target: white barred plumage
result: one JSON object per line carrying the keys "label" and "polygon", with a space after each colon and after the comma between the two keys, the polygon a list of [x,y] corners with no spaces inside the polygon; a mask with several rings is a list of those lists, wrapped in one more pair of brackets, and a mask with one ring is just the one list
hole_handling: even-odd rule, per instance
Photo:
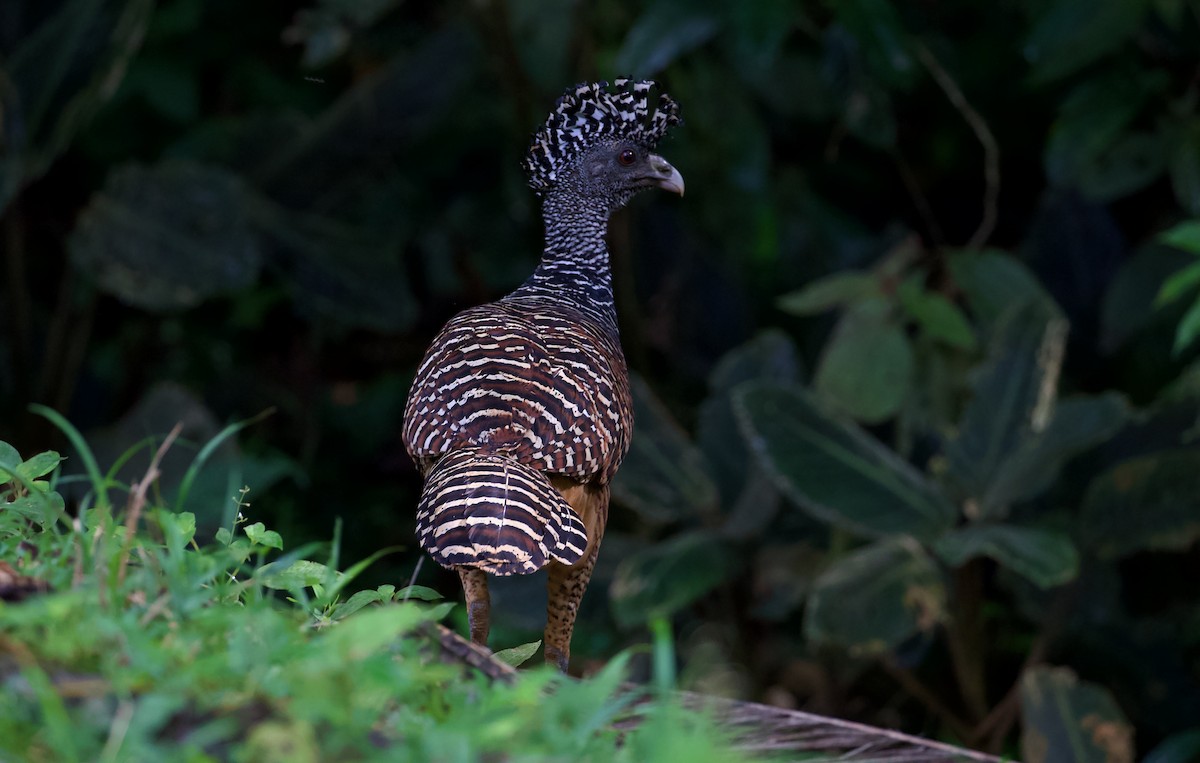
{"label": "white barred plumage", "polygon": [[550,569],[545,659],[565,671],[575,614],[591,573],[607,519],[609,485],[629,447],[632,428],[632,403],[626,364],[620,345],[605,236],[610,213],[643,188],[658,187],[683,193],[682,177],[668,162],[650,152],[669,127],[679,121],[677,105],[663,93],[652,112],[648,100],[655,83],[620,79],[612,92],[605,83],[579,85],[566,93],[535,136],[525,163],[531,184],[543,197],[546,243],[539,266],[521,287],[497,302],[470,308],[455,315],[435,338],[417,370],[405,409],[402,440],[426,479],[417,509],[417,541],[440,565],[457,570],[465,588],[472,640],[486,644],[490,607],[485,574],[512,575]]}

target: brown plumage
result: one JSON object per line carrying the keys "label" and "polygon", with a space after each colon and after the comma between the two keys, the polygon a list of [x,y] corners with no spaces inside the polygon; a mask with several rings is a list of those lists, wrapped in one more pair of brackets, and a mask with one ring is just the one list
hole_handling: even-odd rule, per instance
{"label": "brown plumage", "polygon": [[678,122],[677,105],[663,94],[652,109],[648,96],[654,83],[618,80],[611,91],[605,83],[581,85],[566,92],[534,139],[524,164],[532,187],[543,197],[546,244],[539,267],[521,287],[499,301],[466,310],[451,319],[434,340],[416,374],[406,408],[403,435],[406,447],[426,479],[417,512],[417,540],[439,564],[458,570],[465,591],[472,641],[486,645],[490,614],[486,575],[528,574],[548,566],[548,609],[545,643],[546,661],[566,670],[575,615],[593,568],[607,518],[610,483],[630,445],[632,410],[627,370],[618,336],[608,255],[604,240],[609,215],[643,188],[658,187],[683,193],[683,181],[676,169],[650,151],[670,126]]}

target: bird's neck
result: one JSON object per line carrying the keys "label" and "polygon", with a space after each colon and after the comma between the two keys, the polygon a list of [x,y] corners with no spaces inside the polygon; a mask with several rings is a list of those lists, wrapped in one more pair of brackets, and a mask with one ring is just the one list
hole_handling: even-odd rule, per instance
{"label": "bird's neck", "polygon": [[550,194],[544,200],[545,245],[540,264],[526,282],[511,296],[544,298],[559,301],[582,310],[606,325],[617,326],[609,255],[605,239],[611,205],[587,200],[568,194]]}

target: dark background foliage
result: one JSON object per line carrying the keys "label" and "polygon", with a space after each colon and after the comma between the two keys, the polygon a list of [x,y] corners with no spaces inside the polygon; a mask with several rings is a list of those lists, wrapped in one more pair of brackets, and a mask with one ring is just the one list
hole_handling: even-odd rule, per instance
{"label": "dark background foliage", "polygon": [[[567,84],[625,74],[658,78],[682,105],[685,121],[659,148],[686,176],[686,199],[647,194],[612,220],[611,237],[624,347],[638,381],[638,431],[575,644],[578,670],[640,640],[654,613],[672,614],[686,678],[694,686],[1012,750],[1019,719],[1026,758],[1056,760],[1060,750],[1124,761],[1163,742],[1164,760],[1186,760],[1200,706],[1200,503],[1194,301],[1200,233],[1180,224],[1200,214],[1200,4],[1181,0],[735,2],[400,2],[396,0],[224,3],[195,0],[29,0],[0,6],[0,196],[4,310],[0,316],[0,438],[28,453],[64,444],[26,405],[45,402],[87,431],[104,464],[182,419],[188,443],[165,463],[168,501],[193,453],[226,423],[273,411],[218,448],[185,502],[211,530],[229,516],[238,487],[250,485],[250,512],[294,542],[327,538],[342,517],[342,558],[360,559],[387,545],[408,547],[371,567],[378,582],[407,583],[419,561],[411,536],[419,479],[397,436],[411,372],[434,333],[457,310],[504,295],[533,269],[540,249],[539,209],[517,166],[531,132]],[[517,644],[540,631],[540,580],[515,580],[499,587],[496,646]],[[454,578],[425,564],[419,582],[453,592]],[[147,449],[125,465],[129,476],[144,468]]]}

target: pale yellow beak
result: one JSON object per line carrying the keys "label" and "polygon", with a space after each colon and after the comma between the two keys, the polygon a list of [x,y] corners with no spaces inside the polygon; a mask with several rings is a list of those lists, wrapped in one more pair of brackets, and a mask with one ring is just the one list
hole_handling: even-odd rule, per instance
{"label": "pale yellow beak", "polygon": [[671,192],[678,193],[682,198],[684,194],[685,186],[681,173],[668,162],[660,156],[651,154],[648,158],[649,163],[654,172],[654,183],[658,187]]}

